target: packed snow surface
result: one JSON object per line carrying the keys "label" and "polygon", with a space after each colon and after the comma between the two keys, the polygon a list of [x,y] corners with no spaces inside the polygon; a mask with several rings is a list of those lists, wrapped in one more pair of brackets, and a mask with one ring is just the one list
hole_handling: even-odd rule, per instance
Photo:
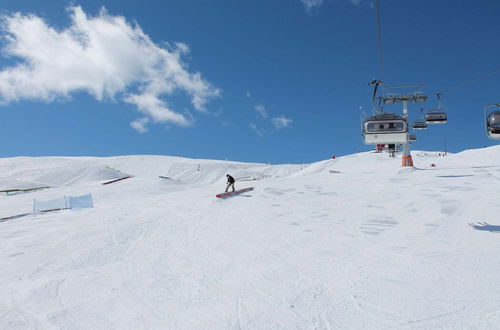
{"label": "packed snow surface", "polygon": [[[52,187],[29,193],[0,196],[0,219],[31,212],[33,199],[47,200],[92,193],[95,208],[58,211],[0,220],[0,329],[498,329],[500,322],[500,146],[444,156],[430,152],[413,152],[414,168],[400,168],[401,159],[371,152],[361,153],[305,165],[269,165],[160,156],[130,156],[103,158],[52,157],[0,159],[0,190],[21,188]],[[237,179],[236,188],[255,187],[254,191],[225,199],[215,199],[215,194],[225,191],[225,173],[230,173]],[[134,177],[108,185],[101,183],[124,176]]]}

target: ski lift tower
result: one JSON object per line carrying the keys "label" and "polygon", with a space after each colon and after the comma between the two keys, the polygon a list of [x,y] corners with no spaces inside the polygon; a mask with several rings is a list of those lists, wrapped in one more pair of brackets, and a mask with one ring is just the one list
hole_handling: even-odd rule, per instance
{"label": "ski lift tower", "polygon": [[[381,100],[383,104],[394,104],[398,102],[402,102],[403,112],[403,118],[408,119],[408,111],[407,102],[415,102],[413,103],[421,102],[425,102],[427,98],[422,92],[414,92],[406,94],[388,93],[383,98],[382,96]],[[402,159],[402,166],[413,166],[410,147],[410,137],[408,133],[407,135],[406,141],[402,143],[404,149]],[[399,86],[389,86],[384,89],[409,88],[416,88],[423,87],[423,85],[403,85]]]}

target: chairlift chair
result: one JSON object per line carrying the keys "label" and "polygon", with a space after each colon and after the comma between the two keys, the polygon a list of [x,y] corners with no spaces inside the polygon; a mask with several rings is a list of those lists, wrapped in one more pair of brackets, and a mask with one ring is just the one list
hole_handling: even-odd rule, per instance
{"label": "chairlift chair", "polygon": [[499,140],[500,138],[500,111],[493,111],[489,113],[487,113],[487,108],[493,106],[497,106],[495,107],[500,108],[500,103],[498,104],[494,104],[489,106],[485,108],[486,126],[486,132],[489,138],[492,139]]}
{"label": "chairlift chair", "polygon": [[394,144],[407,143],[408,128],[407,121],[404,117],[390,113],[383,113],[368,118],[363,124],[363,135],[365,144]]}
{"label": "chairlift chair", "polygon": [[447,114],[441,101],[441,93],[436,93],[436,97],[438,98],[438,108],[432,109],[426,112],[424,116],[425,120],[427,124],[442,124],[447,122]]}
{"label": "chairlift chair", "polygon": [[412,128],[415,130],[420,130],[427,129],[427,123],[424,121],[414,121],[412,124]]}
{"label": "chairlift chair", "polygon": [[447,116],[446,112],[442,111],[439,110],[441,109],[433,109],[425,113],[424,117],[427,124],[439,124],[446,123],[447,121]]}

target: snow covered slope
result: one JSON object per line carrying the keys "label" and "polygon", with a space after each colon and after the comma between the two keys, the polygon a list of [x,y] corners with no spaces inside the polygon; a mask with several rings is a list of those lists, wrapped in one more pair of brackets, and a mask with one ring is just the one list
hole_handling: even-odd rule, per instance
{"label": "snow covered slope", "polygon": [[[438,153],[413,152],[415,168],[400,168],[400,158],[389,158],[387,154],[361,153],[305,165],[272,165],[189,159],[161,156],[129,156],[105,158],[66,158],[56,157],[0,159],[0,188],[9,189],[43,184],[53,188],[26,194],[0,197],[0,217],[30,212],[33,197],[43,200],[92,192],[95,208],[33,215],[0,223],[0,329],[497,329],[500,322],[500,228],[498,195],[500,180],[500,147],[493,147],[441,157]],[[254,191],[224,200],[216,199],[215,194],[224,190],[226,172],[245,180],[236,183],[237,188],[255,186]],[[133,174],[131,179],[105,186],[101,182]]]}

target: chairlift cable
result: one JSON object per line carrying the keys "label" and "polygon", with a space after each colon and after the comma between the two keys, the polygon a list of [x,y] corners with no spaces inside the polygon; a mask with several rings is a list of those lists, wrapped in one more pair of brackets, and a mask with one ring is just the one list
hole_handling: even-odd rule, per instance
{"label": "chairlift cable", "polygon": [[384,63],[383,58],[382,43],[381,28],[380,15],[379,0],[375,0],[376,16],[377,37],[378,49],[379,60],[380,72],[380,80],[384,81],[383,80],[384,76]]}
{"label": "chairlift cable", "polygon": [[[500,68],[497,68],[497,69],[490,71],[472,79],[462,82],[451,87],[445,90],[444,91],[443,93],[447,93],[451,91],[455,90],[459,88],[464,87],[481,80],[485,78],[498,72],[500,72]],[[441,94],[443,94],[442,93],[438,93]]]}

